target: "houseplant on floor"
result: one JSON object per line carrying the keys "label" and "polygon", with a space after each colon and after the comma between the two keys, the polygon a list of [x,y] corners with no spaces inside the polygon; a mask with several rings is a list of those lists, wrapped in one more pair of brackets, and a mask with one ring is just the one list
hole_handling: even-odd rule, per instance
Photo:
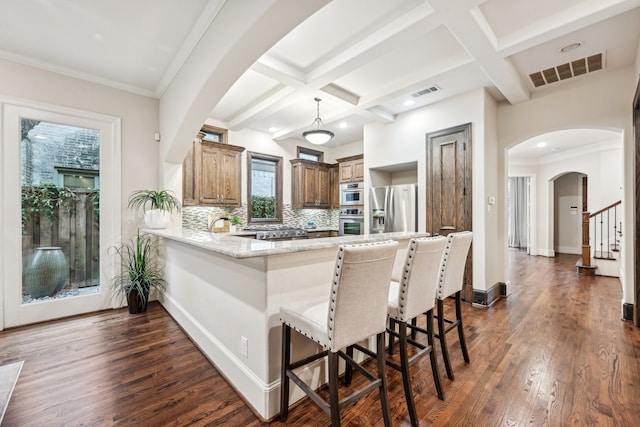
{"label": "houseplant on floor", "polygon": [[116,293],[127,299],[130,314],[134,314],[146,312],[150,292],[154,290],[161,294],[165,289],[166,285],[163,266],[159,259],[159,248],[158,244],[151,235],[142,234],[138,231],[137,236],[113,248],[119,257],[121,265],[121,271],[112,279],[112,285]]}
{"label": "houseplant on floor", "polygon": [[[128,207],[136,209],[142,208],[145,212],[145,223],[148,228],[158,229],[159,228],[164,228],[170,223],[170,214],[174,211],[179,214],[181,206],[179,201],[172,191],[168,190],[138,190],[131,193],[128,202]],[[150,209],[146,210],[148,204]]]}

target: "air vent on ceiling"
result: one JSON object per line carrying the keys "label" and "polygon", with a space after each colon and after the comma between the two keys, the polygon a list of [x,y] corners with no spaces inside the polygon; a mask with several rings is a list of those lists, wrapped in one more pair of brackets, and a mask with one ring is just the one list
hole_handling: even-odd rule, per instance
{"label": "air vent on ceiling", "polygon": [[435,92],[441,90],[441,89],[438,85],[434,85],[419,91],[412,94],[412,97],[419,97],[429,93]]}
{"label": "air vent on ceiling", "polygon": [[587,57],[582,58],[563,64],[537,72],[529,74],[529,76],[533,85],[537,88],[542,86],[599,70],[604,69],[604,55],[601,53]]}

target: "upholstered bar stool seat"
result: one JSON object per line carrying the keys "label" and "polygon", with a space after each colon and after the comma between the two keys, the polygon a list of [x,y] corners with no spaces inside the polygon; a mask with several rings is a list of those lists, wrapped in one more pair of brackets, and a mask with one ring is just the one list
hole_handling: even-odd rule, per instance
{"label": "upholstered bar stool seat", "polygon": [[[356,245],[344,245],[339,248],[332,279],[331,292],[327,299],[295,302],[279,308],[282,327],[281,411],[280,418],[284,422],[288,417],[289,395],[289,380],[293,381],[317,404],[331,416],[333,426],[340,426],[340,409],[377,388],[379,392],[385,426],[392,426],[387,393],[385,363],[383,355],[389,285],[398,243],[390,241]],[[328,369],[329,403],[295,373],[296,369],[325,357],[328,359]],[[374,335],[376,336],[377,352],[377,375],[372,374],[341,350]],[[338,394],[338,357],[342,357],[348,364],[363,374],[370,382],[365,386],[340,400]],[[291,332],[292,328],[322,346],[323,350],[302,360],[291,362]]]}
{"label": "upholstered bar stool seat", "polygon": [[[467,257],[472,241],[473,233],[469,231],[452,233],[447,236],[447,244],[442,262],[440,279],[437,294],[437,308],[438,332],[436,336],[440,341],[445,366],[449,379],[454,380],[454,375],[449,356],[446,334],[452,330],[457,329],[461,348],[465,362],[469,364],[470,360],[465,338],[462,317],[461,294]],[[455,303],[456,319],[444,318],[444,300],[451,296],[455,296]]]}

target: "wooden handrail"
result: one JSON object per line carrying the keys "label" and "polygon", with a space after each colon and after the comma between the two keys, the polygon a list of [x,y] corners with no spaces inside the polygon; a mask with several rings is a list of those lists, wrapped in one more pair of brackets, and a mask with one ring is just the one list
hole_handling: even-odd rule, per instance
{"label": "wooden handrail", "polygon": [[615,202],[612,204],[595,212],[590,214],[589,217],[590,218],[591,218],[612,208],[622,203],[620,199],[619,201]]}

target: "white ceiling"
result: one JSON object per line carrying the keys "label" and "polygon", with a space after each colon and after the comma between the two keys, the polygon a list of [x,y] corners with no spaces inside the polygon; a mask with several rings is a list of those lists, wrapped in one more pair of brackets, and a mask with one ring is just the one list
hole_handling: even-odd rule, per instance
{"label": "white ceiling", "polygon": [[[551,90],[564,82],[553,83],[547,89],[534,89],[527,74],[597,53],[604,53],[606,70],[633,64],[640,35],[640,0],[333,0],[284,37],[246,71],[217,105],[213,105],[210,117],[234,130],[250,128],[271,134],[274,139],[300,138],[316,116],[315,96],[321,98],[320,115],[326,126],[336,134],[329,146],[362,140],[362,125],[372,122],[391,123],[398,114],[483,86],[499,101],[515,103],[527,100],[537,90]],[[146,95],[160,97],[208,26],[216,24],[216,15],[228,0],[5,0],[0,2],[0,57]],[[580,48],[561,54],[558,48],[575,41],[583,42]],[[415,98],[410,94],[436,85],[441,90]],[[402,104],[408,99],[415,99],[412,107]]]}

